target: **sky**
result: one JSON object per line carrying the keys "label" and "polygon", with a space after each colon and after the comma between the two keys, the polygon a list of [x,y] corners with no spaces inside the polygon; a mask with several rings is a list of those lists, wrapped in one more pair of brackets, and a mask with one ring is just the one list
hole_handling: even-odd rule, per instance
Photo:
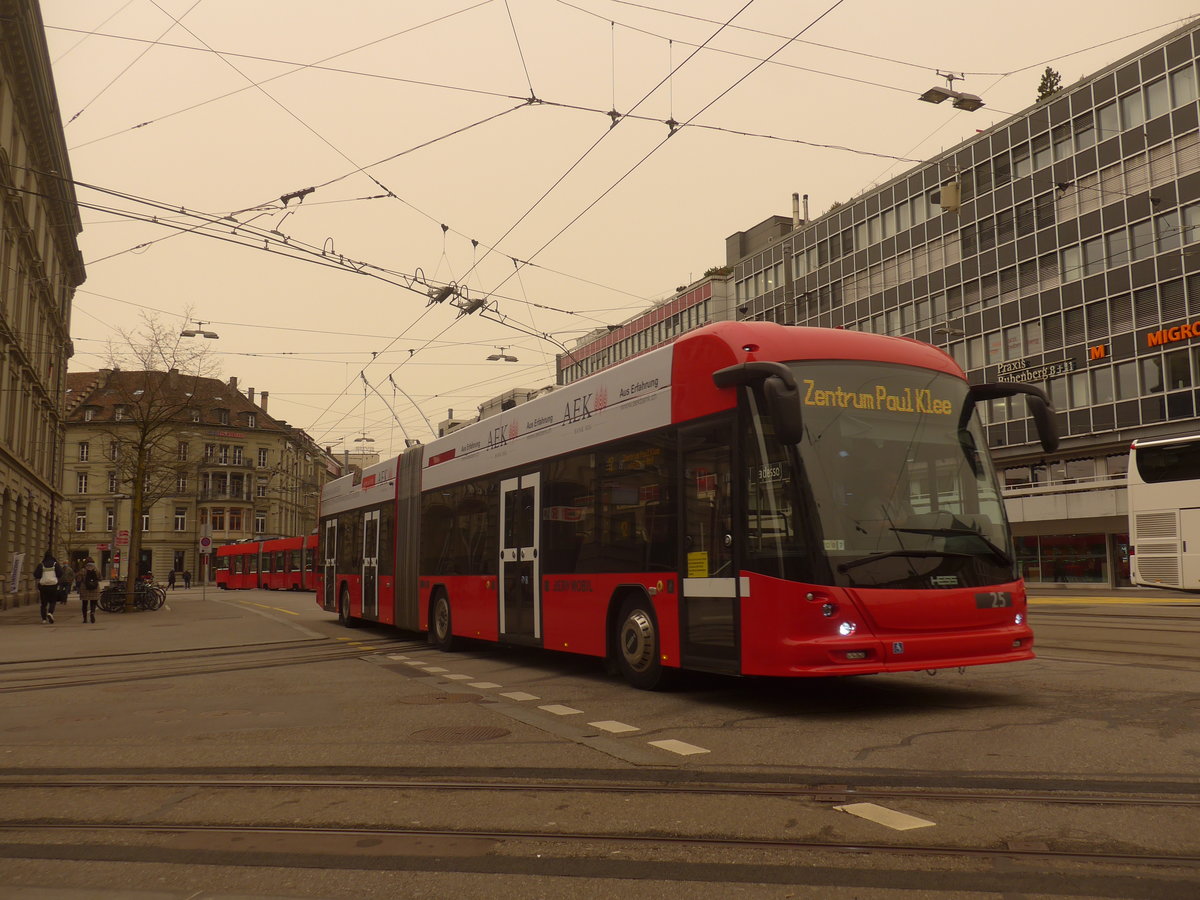
{"label": "sky", "polygon": [[[622,321],[725,262],[725,238],[772,215],[791,215],[791,193],[808,194],[813,217],[1031,105],[1047,64],[1061,73],[1065,87],[1182,24],[1195,10],[1184,0],[1121,3],[1078,0],[900,4],[875,0],[346,0],[41,0],[42,12],[84,230],[78,238],[88,277],[73,299],[71,371],[92,371],[105,364],[107,342],[138,328],[143,315],[220,334],[208,344],[224,377],[270,395],[268,411],[337,450],[398,453],[407,438],[428,441],[449,410],[462,419],[498,393],[554,383],[554,356],[596,327]],[[965,77],[953,87],[983,96],[985,108],[969,113],[916,100],[943,72]],[[456,292],[439,304],[429,296],[448,285]],[[500,348],[518,362],[487,361]]]}

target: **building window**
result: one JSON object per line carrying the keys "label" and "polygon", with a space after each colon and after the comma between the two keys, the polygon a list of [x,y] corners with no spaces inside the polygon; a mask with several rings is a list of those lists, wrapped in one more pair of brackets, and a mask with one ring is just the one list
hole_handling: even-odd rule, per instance
{"label": "building window", "polygon": [[256,428],[256,413],[248,413],[247,416],[247,428]]}
{"label": "building window", "polygon": [[218,449],[218,462],[221,464],[228,464],[229,460],[229,445],[220,445]]}
{"label": "building window", "polygon": [[78,447],[78,457],[79,461],[86,462],[89,458],[89,443],[85,441],[80,441]]}
{"label": "building window", "polygon": [[211,511],[211,531],[225,531],[225,508],[213,508]]}
{"label": "building window", "polygon": [[126,412],[126,405],[116,405],[114,408],[114,421],[121,421],[125,418]]}
{"label": "building window", "polygon": [[1176,70],[1170,74],[1171,89],[1173,106],[1177,107],[1195,101],[1197,96],[1195,75],[1191,63],[1183,68]]}
{"label": "building window", "polygon": [[264,478],[258,478],[256,486],[256,496],[259,498],[265,498],[267,495],[267,480]]}
{"label": "building window", "polygon": [[215,411],[218,423],[222,425],[229,425],[229,411],[226,409],[218,409]]}
{"label": "building window", "polygon": [[115,524],[115,510],[111,507],[107,507],[105,510],[105,529],[110,532],[114,530]]}
{"label": "building window", "polygon": [[240,508],[229,508],[229,531],[234,532],[241,532],[243,529],[243,510]]}
{"label": "building window", "polygon": [[243,461],[243,448],[239,446],[234,446],[232,449],[233,456],[232,461],[234,465],[242,465]]}
{"label": "building window", "polygon": [[120,457],[120,445],[118,441],[111,441],[109,446],[108,457],[111,460],[118,460]]}
{"label": "building window", "polygon": [[181,494],[187,492],[188,488],[188,478],[186,474],[179,474],[177,478],[176,492]]}
{"label": "building window", "polygon": [[261,534],[265,533],[266,527],[266,515],[261,513],[256,513],[254,520],[254,530],[255,534]]}
{"label": "building window", "polygon": [[1170,105],[1167,80],[1164,76],[1146,85],[1145,92],[1146,116],[1147,120],[1152,119],[1169,111]]}
{"label": "building window", "polygon": [[83,420],[86,422],[90,422],[94,419],[95,409],[91,407],[87,407],[84,411],[84,415]]}
{"label": "building window", "polygon": [[216,445],[206,443],[204,451],[204,459],[210,461],[213,459],[216,451]]}
{"label": "building window", "polygon": [[177,532],[182,532],[187,530],[186,519],[187,507],[176,507],[174,518],[174,530]]}
{"label": "building window", "polygon": [[201,412],[197,409],[190,410],[191,420],[194,423],[199,423],[201,420]]}
{"label": "building window", "polygon": [[88,474],[85,472],[79,472],[77,475],[77,493],[82,494],[86,494],[88,491]]}
{"label": "building window", "polygon": [[108,493],[116,493],[118,489],[118,480],[116,472],[108,472]]}
{"label": "building window", "polygon": [[178,459],[185,462],[188,458],[189,452],[189,444],[186,442],[181,442],[178,446]]}
{"label": "building window", "polygon": [[267,466],[268,450],[267,448],[259,448],[257,452],[257,465],[259,468],[263,468]]}
{"label": "building window", "polygon": [[143,532],[146,532],[150,530],[150,513],[147,511],[142,514],[142,525],[141,527]]}
{"label": "building window", "polygon": [[87,523],[86,508],[75,508],[75,532],[87,532]]}
{"label": "building window", "polygon": [[1079,246],[1067,247],[1061,251],[1061,277],[1064,282],[1078,280],[1081,275],[1081,251]]}

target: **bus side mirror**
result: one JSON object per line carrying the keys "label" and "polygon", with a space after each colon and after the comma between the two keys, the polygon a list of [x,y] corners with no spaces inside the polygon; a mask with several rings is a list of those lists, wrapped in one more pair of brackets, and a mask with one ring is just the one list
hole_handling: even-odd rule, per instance
{"label": "bus side mirror", "polygon": [[803,436],[803,427],[799,391],[794,381],[789,384],[777,376],[770,376],[764,380],[762,388],[774,425],[776,436],[785,444],[798,443]]}
{"label": "bus side mirror", "polygon": [[1021,393],[1026,395],[1030,413],[1035,422],[1041,444],[1045,451],[1052,452],[1058,448],[1059,440],[1053,409],[1045,392],[1040,388],[1033,385],[1014,383],[989,383],[983,384],[971,385],[960,417],[959,428],[965,428],[975,405],[981,401],[1011,396]]}
{"label": "bus side mirror", "polygon": [[712,376],[714,384],[720,388],[733,387],[761,382],[764,396],[775,427],[776,436],[784,443],[796,443],[803,437],[803,429],[799,390],[793,373],[785,364],[772,361],[755,361],[739,364],[715,371]]}

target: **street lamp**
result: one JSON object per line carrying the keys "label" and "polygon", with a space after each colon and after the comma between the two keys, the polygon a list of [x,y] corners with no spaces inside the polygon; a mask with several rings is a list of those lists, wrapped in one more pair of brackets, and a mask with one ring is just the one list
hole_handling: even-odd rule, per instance
{"label": "street lamp", "polygon": [[487,358],[488,361],[495,361],[518,362],[519,360],[514,356],[506,354],[507,347],[497,346],[496,348],[500,353],[491,354]]}
{"label": "street lamp", "polygon": [[185,329],[180,332],[180,337],[201,337],[211,339],[218,339],[219,335],[215,332],[204,330],[203,326],[211,323],[197,320],[193,320],[198,327],[195,329]]}
{"label": "street lamp", "polygon": [[952,86],[955,80],[961,80],[963,76],[939,72],[939,76],[947,78],[948,87],[933,86],[919,96],[920,100],[934,104],[939,104],[948,99],[953,99],[953,107],[965,111],[976,111],[985,105],[983,99],[976,95],[954,90]]}

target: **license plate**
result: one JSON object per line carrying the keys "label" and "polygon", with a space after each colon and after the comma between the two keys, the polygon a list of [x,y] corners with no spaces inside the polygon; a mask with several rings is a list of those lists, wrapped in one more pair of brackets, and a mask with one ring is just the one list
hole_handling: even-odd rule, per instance
{"label": "license plate", "polygon": [[975,604],[978,609],[1005,608],[1013,606],[1012,595],[1010,592],[987,592],[975,594]]}

